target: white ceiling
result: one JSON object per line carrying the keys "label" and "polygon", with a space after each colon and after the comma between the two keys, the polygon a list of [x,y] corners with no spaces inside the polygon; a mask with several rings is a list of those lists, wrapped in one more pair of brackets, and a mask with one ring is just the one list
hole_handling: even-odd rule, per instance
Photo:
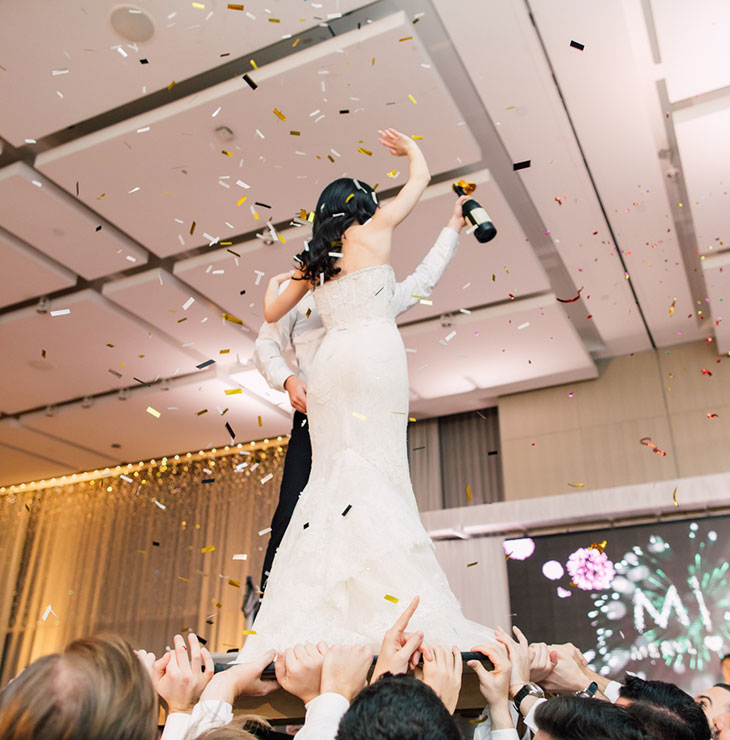
{"label": "white ceiling", "polygon": [[[500,234],[486,246],[463,234],[457,254],[431,298],[399,317],[408,354],[413,414],[422,417],[483,407],[506,393],[597,376],[594,359],[710,337],[721,354],[730,350],[730,324],[721,320],[729,284],[727,204],[730,10],[721,0],[694,6],[657,0],[620,0],[614,3],[415,0],[246,2],[244,11],[229,10],[224,0],[135,2],[132,22],[148,13],[156,28],[152,39],[136,46],[118,36],[109,23],[112,1],[55,3],[29,0],[0,9],[0,135],[6,144],[0,156],[0,375],[0,485],[231,443],[227,420],[239,442],[287,433],[290,409],[286,395],[270,390],[252,366],[253,341],[262,319],[262,295],[269,276],[286,268],[309,231],[290,222],[300,209],[311,209],[323,185],[342,174],[358,177],[390,193],[405,181],[404,164],[377,146],[376,129],[393,125],[420,139],[435,179],[415,211],[394,234],[393,265],[400,280],[414,270],[448,219],[454,201],[448,184],[459,176],[473,181]],[[254,90],[241,78],[245,72],[259,86]]]}

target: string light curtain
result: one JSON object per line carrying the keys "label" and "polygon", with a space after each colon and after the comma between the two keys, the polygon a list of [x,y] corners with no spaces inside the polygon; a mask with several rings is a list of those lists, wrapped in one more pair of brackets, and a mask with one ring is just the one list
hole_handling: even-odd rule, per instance
{"label": "string light curtain", "polygon": [[122,633],[136,645],[160,654],[178,632],[193,631],[208,641],[207,648],[219,652],[241,647],[245,622],[241,609],[248,574],[258,583],[268,536],[258,534],[269,526],[278,498],[285,447],[283,443],[260,449],[192,458],[170,459],[123,472],[131,481],[116,475],[34,490],[12,490],[0,496],[0,570],[0,620],[4,630],[0,670],[0,685],[4,685],[23,667],[38,657],[59,650],[73,638],[99,631]]}

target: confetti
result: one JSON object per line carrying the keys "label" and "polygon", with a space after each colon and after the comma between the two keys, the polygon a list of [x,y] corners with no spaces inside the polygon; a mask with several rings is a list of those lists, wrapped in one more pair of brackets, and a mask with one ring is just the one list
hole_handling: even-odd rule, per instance
{"label": "confetti", "polygon": [[202,548],[201,549],[201,553],[205,554],[206,553],[211,552],[215,550],[215,546],[213,545],[209,545],[211,546],[206,546]]}
{"label": "confetti", "polygon": [[198,9],[205,9],[205,4],[197,2],[192,2],[192,7]]}
{"label": "confetti", "polygon": [[666,452],[658,448],[658,446],[651,441],[651,437],[645,437],[640,439],[640,443],[648,447],[653,450],[653,452],[661,456],[666,456]]}
{"label": "confetti", "polygon": [[123,474],[121,474],[120,477],[121,479],[126,481],[127,482],[132,483],[133,481],[133,479]]}
{"label": "confetti", "polygon": [[53,610],[52,611],[52,606],[50,603],[46,608],[42,616],[42,620],[45,622],[50,614],[57,616]]}
{"label": "confetti", "polygon": [[230,585],[234,587],[240,588],[240,582],[237,581],[229,578],[228,581],[228,585]]}
{"label": "confetti", "polygon": [[466,488],[467,501],[470,502],[471,502],[472,498],[471,489],[470,485],[467,485]]}
{"label": "confetti", "polygon": [[273,111],[274,115],[276,115],[281,121],[285,121],[286,117],[281,111],[274,107]]}
{"label": "confetti", "polygon": [[186,582],[190,582],[190,579],[179,576],[177,576],[178,579],[183,581]]}
{"label": "confetti", "polygon": [[191,234],[189,235],[193,235],[194,232],[196,227],[196,223],[197,222],[193,221],[192,222],[189,233]]}
{"label": "confetti", "polygon": [[398,598],[389,594],[384,595],[384,599],[396,604],[400,601]]}
{"label": "confetti", "polygon": [[717,418],[719,418],[719,415],[716,413],[711,412],[707,412],[706,415],[708,419]]}
{"label": "confetti", "polygon": [[673,492],[673,502],[676,508],[677,506],[678,508],[678,503],[676,495],[677,493],[678,487],[675,487],[674,491]]}
{"label": "confetti", "polygon": [[585,484],[583,483],[572,483],[568,482],[568,485],[572,487],[579,488],[581,488],[585,486]]}
{"label": "confetti", "polygon": [[230,157],[233,157],[233,154],[230,152],[226,150],[222,149],[221,152],[223,154]]}
{"label": "confetti", "polygon": [[243,11],[244,9],[244,5],[242,4],[236,4],[230,3],[226,5],[228,9],[239,11]]}
{"label": "confetti", "polygon": [[211,365],[215,363],[215,360],[211,359],[197,365],[196,366],[197,369],[202,369]]}
{"label": "confetti", "polygon": [[195,301],[194,297],[190,297],[182,306],[183,310],[187,310]]}
{"label": "confetti", "polygon": [[405,41],[412,40],[413,38],[413,36],[408,36],[399,39],[399,42],[403,42]]}
{"label": "confetti", "polygon": [[163,504],[156,500],[156,498],[153,498],[153,501],[160,509],[165,510],[166,510],[166,505]]}
{"label": "confetti", "polygon": [[411,94],[409,94],[408,97],[411,101],[413,104],[417,104],[417,102],[413,95]]}
{"label": "confetti", "polygon": [[242,78],[253,90],[257,89],[258,85],[252,79],[248,74],[244,74]]}
{"label": "confetti", "polygon": [[58,309],[60,310],[56,310],[50,311],[50,316],[54,317],[59,316],[67,315],[71,313],[71,309]]}
{"label": "confetti", "polygon": [[607,545],[607,541],[605,539],[600,543],[596,542],[592,543],[589,547],[589,549],[593,549],[597,550],[601,553],[603,553],[604,552]]}
{"label": "confetti", "polygon": [[197,417],[198,416],[200,416],[208,412],[208,410],[207,408],[196,412]]}
{"label": "confetti", "polygon": [[387,176],[392,179],[392,178],[396,178],[400,173],[398,170],[394,169],[391,171],[386,173]]}
{"label": "confetti", "polygon": [[232,428],[230,424],[226,421],[225,426],[226,430],[228,431],[232,439],[235,439],[235,433]]}
{"label": "confetti", "polygon": [[122,378],[122,374],[113,369],[109,369],[108,372],[112,374],[116,377],[118,378]]}
{"label": "confetti", "polygon": [[[232,395],[239,394],[243,393],[241,388],[236,388],[234,389],[225,389],[224,391],[225,395]],[[221,349],[221,353],[225,352]],[[224,351],[228,353],[228,350]]]}
{"label": "confetti", "polygon": [[712,376],[712,372],[708,369],[707,368],[703,368],[700,372],[704,375]]}
{"label": "confetti", "polygon": [[232,558],[232,560],[237,561],[243,561],[247,560],[247,554],[243,553],[238,553],[240,554],[234,554]]}
{"label": "confetti", "polygon": [[468,569],[470,567],[476,566],[478,563],[478,561],[473,561],[475,562],[468,563],[467,565]]}
{"label": "confetti", "polygon": [[580,43],[573,40],[571,40],[570,43],[570,47],[574,48],[578,50],[584,50],[585,46],[585,45]]}
{"label": "confetti", "polygon": [[240,325],[244,324],[243,323],[241,319],[235,316],[225,313],[223,313],[222,316],[224,320]]}
{"label": "confetti", "polygon": [[295,136],[301,136],[301,132],[300,131],[290,130],[290,135]]}
{"label": "confetti", "polygon": [[366,416],[355,411],[352,411],[352,416],[362,421],[366,420]]}
{"label": "confetti", "polygon": [[303,529],[307,529],[309,527],[309,523],[308,522],[303,525]]}
{"label": "confetti", "polygon": [[348,505],[345,509],[341,514],[342,517],[345,517],[352,508],[352,505],[349,505],[348,503]]}
{"label": "confetti", "polygon": [[262,418],[259,414],[258,419],[258,426],[261,427],[263,426],[262,419]]}
{"label": "confetti", "polygon": [[579,300],[581,296],[581,292],[582,292],[584,288],[582,287],[577,291],[577,295],[573,298],[567,299],[556,298],[557,301],[563,303],[568,303],[575,302]]}
{"label": "confetti", "polygon": [[519,331],[520,330],[524,329],[530,326],[530,322],[525,322],[517,327]]}
{"label": "confetti", "polygon": [[205,478],[207,479],[202,479],[201,483],[204,484],[210,484],[214,482],[216,480],[213,478]]}
{"label": "confetti", "polygon": [[150,406],[149,405],[145,411],[156,418],[160,418],[161,415],[159,411]]}
{"label": "confetti", "polygon": [[358,152],[362,153],[368,156],[372,156],[372,151],[365,149],[362,147],[358,147]]}
{"label": "confetti", "polygon": [[175,85],[177,83],[173,80],[168,86],[168,91],[172,89]]}
{"label": "confetti", "polygon": [[526,160],[521,162],[513,163],[513,171],[517,171],[523,169],[529,168],[531,165],[531,160]]}
{"label": "confetti", "polygon": [[242,630],[242,634],[245,635],[255,635],[257,634],[256,630]]}
{"label": "confetti", "polygon": [[258,536],[262,536],[271,532],[272,531],[271,527],[268,527],[258,532]]}
{"label": "confetti", "polygon": [[669,309],[669,315],[672,316],[674,312],[677,300],[676,296],[672,302]]}
{"label": "confetti", "polygon": [[261,483],[262,485],[266,483],[273,478],[273,473],[270,473],[265,476],[265,477],[261,479]]}

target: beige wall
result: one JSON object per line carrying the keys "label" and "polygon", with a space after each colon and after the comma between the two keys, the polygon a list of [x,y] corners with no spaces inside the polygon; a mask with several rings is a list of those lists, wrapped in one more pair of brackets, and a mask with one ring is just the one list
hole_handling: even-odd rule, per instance
{"label": "beige wall", "polygon": [[[505,500],[523,499],[581,490],[569,485],[583,483],[586,490],[730,471],[730,359],[717,357],[714,343],[697,342],[666,349],[646,352],[599,362],[598,379],[503,397],[498,400]],[[647,436],[668,454],[660,456],[638,441]],[[707,413],[717,413],[719,418],[707,419]],[[702,374],[703,367],[711,371],[712,376]]]}

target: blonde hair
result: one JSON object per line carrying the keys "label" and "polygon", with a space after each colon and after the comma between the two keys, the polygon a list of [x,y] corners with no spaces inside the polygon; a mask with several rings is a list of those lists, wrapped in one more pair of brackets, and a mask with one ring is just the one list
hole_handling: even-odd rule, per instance
{"label": "blonde hair", "polygon": [[[246,715],[234,718],[233,722],[227,725],[207,731],[199,735],[195,735],[196,740],[258,740],[256,735],[248,730],[263,729],[268,730],[272,728],[267,721],[260,717],[253,715]],[[185,740],[190,740],[187,736]]]}
{"label": "blonde hair", "polygon": [[73,641],[62,652],[40,658],[25,669],[0,692],[0,737],[4,740],[155,740],[157,731],[157,699],[149,676],[127,641],[117,635],[98,635]]}

